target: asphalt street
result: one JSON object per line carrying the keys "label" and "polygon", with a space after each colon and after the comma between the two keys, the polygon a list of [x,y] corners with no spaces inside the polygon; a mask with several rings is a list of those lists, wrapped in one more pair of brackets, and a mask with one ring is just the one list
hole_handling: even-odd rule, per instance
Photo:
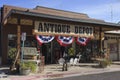
{"label": "asphalt street", "polygon": [[93,74],[80,76],[68,77],[64,78],[50,79],[46,79],[49,80],[120,80],[120,71],[116,71],[118,72],[109,72],[98,74]]}

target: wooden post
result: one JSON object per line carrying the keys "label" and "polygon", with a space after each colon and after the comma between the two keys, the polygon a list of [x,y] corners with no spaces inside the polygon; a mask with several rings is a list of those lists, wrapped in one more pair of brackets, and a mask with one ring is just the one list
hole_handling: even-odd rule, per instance
{"label": "wooden post", "polygon": [[[17,54],[14,62],[11,68],[11,71],[14,70],[15,66],[16,67],[18,73],[19,71],[19,64],[16,63],[18,63],[18,61],[20,57],[20,42],[21,38],[20,40],[21,32],[21,30],[20,25],[17,25]],[[17,64],[17,66],[14,65],[16,65]]]}
{"label": "wooden post", "polygon": [[18,25],[17,28],[17,50],[20,50],[20,43],[21,31],[20,25]]}
{"label": "wooden post", "polygon": [[102,28],[100,26],[99,30],[100,28],[99,33],[99,40],[100,44],[99,42],[100,52],[100,57],[102,57],[102,52],[101,54],[102,48]]}

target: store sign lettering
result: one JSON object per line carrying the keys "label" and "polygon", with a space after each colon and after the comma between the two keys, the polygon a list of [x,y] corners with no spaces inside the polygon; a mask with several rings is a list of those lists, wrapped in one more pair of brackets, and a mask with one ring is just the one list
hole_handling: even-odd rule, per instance
{"label": "store sign lettering", "polygon": [[66,25],[62,24],[64,25],[60,24],[59,24],[45,23],[41,24],[43,23],[39,23],[38,31],[41,32],[39,31],[44,32],[54,32],[63,33],[61,32],[66,33],[70,33],[70,25]]}
{"label": "store sign lettering", "polygon": [[35,29],[39,32],[45,32],[58,33],[67,33],[80,34],[89,34],[89,35],[93,34],[93,28],[92,27],[84,26],[75,25],[63,24],[56,23],[42,22],[37,23],[39,22],[37,22],[35,26]]}

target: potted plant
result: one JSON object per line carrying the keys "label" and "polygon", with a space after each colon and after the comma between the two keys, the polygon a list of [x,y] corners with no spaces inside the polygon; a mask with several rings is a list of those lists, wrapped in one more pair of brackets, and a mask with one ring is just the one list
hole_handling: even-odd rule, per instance
{"label": "potted plant", "polygon": [[36,62],[31,62],[33,61],[29,62],[29,65],[31,66],[29,66],[32,73],[35,73],[37,69],[37,65]]}
{"label": "potted plant", "polygon": [[31,71],[28,63],[26,62],[21,62],[20,65],[20,74],[23,75],[28,75],[30,72]]}
{"label": "potted plant", "polygon": [[110,66],[111,62],[111,60],[105,59],[101,59],[99,62],[99,66],[103,68],[107,68],[105,67]]}
{"label": "potted plant", "polygon": [[29,61],[25,61],[27,62],[21,62],[20,65],[20,74],[24,75],[28,75],[31,71],[32,73],[36,72],[36,70],[37,66],[35,62]]}

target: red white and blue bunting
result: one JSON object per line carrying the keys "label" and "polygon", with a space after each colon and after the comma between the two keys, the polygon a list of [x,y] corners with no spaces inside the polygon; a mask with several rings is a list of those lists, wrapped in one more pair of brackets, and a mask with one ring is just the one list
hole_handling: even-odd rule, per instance
{"label": "red white and blue bunting", "polygon": [[57,40],[61,46],[66,46],[70,44],[74,41],[74,38],[70,36],[69,37],[61,36],[57,36]]}
{"label": "red white and blue bunting", "polygon": [[36,38],[39,44],[42,45],[43,43],[47,43],[51,42],[54,38],[54,36],[47,36],[37,35]]}
{"label": "red white and blue bunting", "polygon": [[[71,44],[72,44],[73,40],[74,42],[74,37],[69,36],[65,37],[67,36],[57,36],[56,38],[60,45],[63,46],[67,46]],[[41,45],[44,43],[48,43],[52,41],[55,37],[53,36],[48,36],[36,35],[36,38],[40,46]],[[87,38],[77,37],[76,40],[77,43],[84,46],[88,44],[87,43],[90,39],[91,38]]]}
{"label": "red white and blue bunting", "polygon": [[77,43],[81,45],[85,46],[90,39],[91,38],[85,38],[77,37],[76,40]]}

